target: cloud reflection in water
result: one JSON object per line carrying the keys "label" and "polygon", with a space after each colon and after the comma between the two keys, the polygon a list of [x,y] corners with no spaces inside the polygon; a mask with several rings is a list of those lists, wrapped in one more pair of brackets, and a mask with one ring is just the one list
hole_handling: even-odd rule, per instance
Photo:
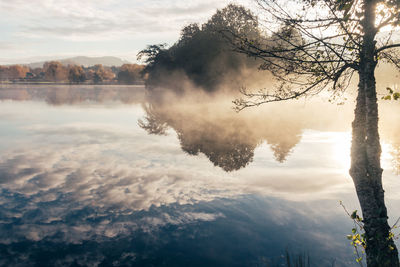
{"label": "cloud reflection in water", "polygon": [[[1,123],[18,131],[18,135],[7,135],[7,129],[2,131],[2,139],[8,144],[1,148],[0,169],[0,252],[4,257],[0,265],[20,263],[28,258],[36,262],[51,265],[81,264],[86,265],[106,264],[171,265],[173,254],[177,265],[184,265],[196,259],[199,265],[250,265],[272,259],[276,260],[288,244],[299,250],[302,245],[317,257],[328,258],[332,255],[343,255],[343,265],[353,257],[344,237],[350,226],[342,211],[336,203],[339,199],[356,204],[353,186],[344,165],[338,169],[336,142],[344,137],[343,128],[331,124],[321,133],[321,126],[327,118],[314,118],[310,121],[302,119],[307,112],[296,107],[286,109],[285,115],[269,107],[262,112],[247,112],[238,115],[226,108],[229,104],[221,104],[219,112],[211,111],[210,106],[184,103],[171,106],[152,106],[152,111],[161,124],[165,123],[167,136],[148,135],[136,124],[150,110],[141,110],[139,105],[132,106],[121,104],[122,98],[113,90],[101,89],[103,98],[94,97],[95,90],[88,89],[82,97],[77,89],[65,89],[61,95],[48,89],[29,92],[26,102],[19,102],[19,97],[9,97],[1,103]],[[388,192],[389,199],[398,199],[394,188]],[[50,98],[52,94],[67,96],[65,102],[62,97]],[[142,103],[137,98],[133,97],[131,103]],[[249,157],[242,157],[243,148]],[[396,177],[387,174],[390,182]],[[50,105],[42,104],[44,98]]]}

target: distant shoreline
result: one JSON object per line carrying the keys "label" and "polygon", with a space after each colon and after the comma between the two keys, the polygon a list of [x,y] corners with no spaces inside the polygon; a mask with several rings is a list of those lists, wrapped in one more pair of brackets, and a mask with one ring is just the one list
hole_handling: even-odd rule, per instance
{"label": "distant shoreline", "polygon": [[97,86],[105,85],[110,86],[145,86],[145,84],[143,83],[128,84],[112,83],[79,83],[59,82],[8,82],[0,81],[0,85],[63,85],[80,86],[84,85]]}

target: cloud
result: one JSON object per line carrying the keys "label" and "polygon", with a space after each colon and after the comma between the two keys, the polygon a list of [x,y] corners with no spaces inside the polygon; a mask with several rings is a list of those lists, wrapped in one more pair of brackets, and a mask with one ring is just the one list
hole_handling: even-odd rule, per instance
{"label": "cloud", "polygon": [[0,41],[0,50],[15,50],[19,48],[20,48],[20,46],[11,42],[8,42]]}
{"label": "cloud", "polygon": [[205,1],[200,2],[174,1],[167,2],[151,1],[78,1],[74,0],[68,1],[51,1],[42,0],[38,1],[9,1],[0,3],[0,8],[10,15],[20,17],[19,30],[16,34],[20,36],[41,38],[45,36],[76,40],[110,39],[126,37],[126,34],[137,34],[177,33],[186,21],[191,21],[195,18],[200,21],[204,21],[209,16],[218,8],[223,7],[225,1]]}
{"label": "cloud", "polygon": [[[186,0],[184,4],[183,1],[172,1],[173,4],[169,6],[163,7],[159,5],[155,5],[154,7],[144,10],[144,14],[151,16],[162,17],[160,16],[170,15],[190,17],[207,14],[208,15],[211,11],[215,11],[216,8],[220,8],[225,5],[224,1],[204,1],[198,2],[194,1],[188,2]],[[161,2],[164,3],[166,2]]]}
{"label": "cloud", "polygon": [[90,56],[103,56],[108,55],[120,57],[136,63],[136,54],[150,44],[165,43],[173,44],[179,37],[180,30],[189,23],[203,23],[214,14],[217,8],[222,8],[231,1],[225,0],[186,1],[182,0],[161,1],[157,0],[142,1],[138,0],[103,0],[95,1],[61,0],[57,1],[47,0],[30,1],[26,0],[18,0],[14,1],[0,1],[1,25],[2,39],[8,42],[5,49],[0,48],[4,57],[0,59],[1,64],[17,64],[83,55]]}
{"label": "cloud", "polygon": [[[227,214],[212,209],[200,211],[173,209],[178,206],[195,206],[201,203],[207,203],[220,199],[236,199],[253,194],[274,197],[283,202],[293,200],[304,204],[315,200],[336,203],[338,199],[355,199],[353,184],[350,178],[345,176],[347,169],[339,170],[335,155],[331,153],[338,139],[346,139],[345,133],[303,130],[303,137],[287,163],[276,163],[270,148],[267,144],[261,144],[256,148],[254,161],[246,168],[229,174],[212,164],[205,155],[191,156],[181,150],[179,140],[173,132],[167,136],[156,136],[148,135],[136,125],[137,118],[144,115],[137,106],[126,107],[120,110],[106,107],[59,106],[55,107],[43,103],[11,102],[3,104],[2,113],[8,114],[2,120],[14,122],[24,134],[22,138],[14,135],[7,137],[3,140],[25,140],[3,149],[0,161],[0,216],[3,227],[13,227],[13,235],[8,235],[6,229],[0,237],[0,243],[6,244],[25,239],[34,241],[45,240],[49,237],[57,238],[61,241],[76,244],[86,240],[127,236],[137,230],[151,232],[169,225],[183,225],[226,218]],[[252,121],[251,114],[247,113],[247,126],[260,125],[268,128],[267,119]],[[286,223],[287,213],[276,210],[271,212],[277,223]],[[232,122],[232,117],[225,114],[226,121]],[[199,107],[199,113],[205,118],[205,113]],[[320,207],[321,215],[327,207]],[[193,114],[191,121],[196,122]]]}

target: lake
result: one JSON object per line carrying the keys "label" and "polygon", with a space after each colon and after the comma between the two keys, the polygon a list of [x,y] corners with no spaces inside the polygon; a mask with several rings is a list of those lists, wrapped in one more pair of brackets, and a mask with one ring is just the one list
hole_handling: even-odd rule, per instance
{"label": "lake", "polygon": [[[312,266],[357,266],[352,248],[346,235],[351,233],[353,223],[340,205],[341,200],[349,211],[360,210],[353,183],[349,175],[351,130],[354,102],[352,97],[343,105],[331,104],[323,97],[261,106],[236,113],[231,107],[235,95],[195,93],[178,95],[146,90],[141,86],[43,85],[3,85],[0,90],[0,266],[285,266],[287,250],[292,257],[308,255]],[[399,103],[385,102],[380,105],[381,116],[380,125],[383,152],[384,184],[390,224],[394,223],[400,214],[400,138]]]}

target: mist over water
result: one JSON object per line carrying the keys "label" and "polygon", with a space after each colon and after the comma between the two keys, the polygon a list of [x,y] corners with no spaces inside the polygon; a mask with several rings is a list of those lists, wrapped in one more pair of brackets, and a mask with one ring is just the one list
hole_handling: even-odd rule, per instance
{"label": "mist over water", "polygon": [[[148,90],[133,86],[42,86],[0,85],[0,139],[0,265],[43,266],[196,266],[275,266],[283,263],[286,248],[295,253],[308,252],[315,266],[347,266],[356,265],[351,247],[346,237],[353,225],[338,203],[341,199],[349,210],[359,209],[354,187],[348,172],[350,161],[350,129],[355,98],[350,92],[344,105],[330,104],[324,96],[284,103],[266,105],[236,113],[232,108],[232,101],[238,94],[222,89],[210,94],[192,85],[184,93],[158,89]],[[399,162],[399,122],[395,119],[400,107],[398,103],[380,102],[380,130],[383,146],[384,184],[391,223],[400,215],[398,178]]]}

